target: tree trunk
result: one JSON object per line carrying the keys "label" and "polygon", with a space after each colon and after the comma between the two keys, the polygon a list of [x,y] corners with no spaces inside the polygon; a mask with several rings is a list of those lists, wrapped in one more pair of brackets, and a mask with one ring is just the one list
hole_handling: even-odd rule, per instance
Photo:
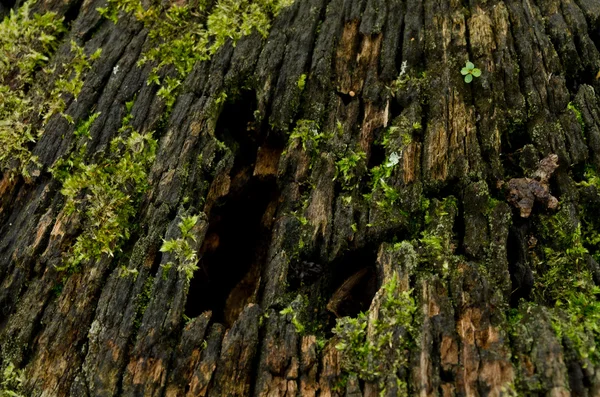
{"label": "tree trunk", "polygon": [[[19,169],[5,164],[0,182],[0,340],[2,367],[24,369],[19,393],[29,396],[480,396],[495,395],[600,396],[600,303],[597,298],[600,281],[600,178],[600,74],[600,3],[596,0],[297,0],[277,13],[266,38],[256,31],[226,44],[182,75],[172,66],[153,69],[160,60],[138,63],[161,40],[132,13],[120,12],[116,25],[97,11],[107,0],[38,0],[31,12],[56,12],[68,27],[47,65],[58,68],[49,78],[38,67],[34,86],[49,89],[55,76],[73,60],[72,39],[90,55],[102,47],[101,55],[82,74],[83,86],[77,96],[64,94],[65,114],[30,122],[44,134],[26,147],[38,160]],[[121,233],[93,255],[87,253],[111,217],[107,207],[92,213],[97,198],[91,177],[110,174],[108,200],[119,194],[132,209],[119,219]],[[144,177],[127,176],[119,186],[111,167],[126,157],[128,141],[113,139],[135,131],[157,140],[156,155],[136,160],[152,139],[140,140],[131,152]],[[182,77],[172,102],[147,81],[155,69],[163,83],[168,75]],[[73,197],[65,190],[70,173],[85,176]],[[215,2],[208,1],[202,14],[190,16],[204,22]],[[86,137],[79,126],[97,112]],[[81,151],[80,166],[64,165]],[[92,173],[81,164],[101,165]]]}

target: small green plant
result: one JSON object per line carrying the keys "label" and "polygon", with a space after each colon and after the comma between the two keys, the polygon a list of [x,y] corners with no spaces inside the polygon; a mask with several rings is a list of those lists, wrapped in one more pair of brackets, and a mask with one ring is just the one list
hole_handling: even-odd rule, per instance
{"label": "small green plant", "polygon": [[364,162],[366,158],[366,153],[362,151],[350,151],[349,154],[342,158],[336,162],[336,173],[334,180],[339,178],[345,190],[350,190],[358,186],[360,181],[357,174],[357,169],[362,166],[363,170],[366,166]]}
{"label": "small green plant", "polygon": [[443,245],[444,241],[442,237],[436,235],[431,232],[427,231],[422,231],[422,237],[418,240],[423,249],[425,256],[424,260],[428,262],[432,259],[440,259],[444,251]]}
{"label": "small green plant", "polygon": [[298,140],[301,142],[304,150],[309,152],[314,153],[318,147],[321,141],[328,137],[325,133],[321,132],[319,126],[315,121],[302,119],[298,121],[290,136],[290,141]]}
{"label": "small green plant", "polygon": [[299,334],[303,334],[305,330],[305,328],[303,324],[299,321],[297,314],[293,308],[291,307],[293,306],[289,306],[284,309],[280,311],[280,314],[285,316],[288,315],[291,317],[291,321],[295,328],[297,333]]}
{"label": "small green plant", "polygon": [[391,177],[393,171],[400,161],[400,157],[397,152],[392,152],[384,161],[381,165],[373,167],[370,171],[371,175],[371,193],[366,196],[368,200],[372,199],[374,194],[379,190],[383,192],[383,199],[377,201],[377,205],[382,208],[390,209],[400,198],[400,195],[398,191],[386,181]]}
{"label": "small green plant", "polygon": [[472,82],[473,78],[476,77],[480,77],[481,75],[481,70],[475,67],[475,66],[472,62],[468,61],[467,61],[465,65],[466,66],[461,69],[461,73],[464,77],[464,82],[468,83]]}
{"label": "small green plant", "polygon": [[163,240],[163,243],[160,249],[161,252],[172,253],[178,263],[169,262],[164,266],[168,268],[175,265],[178,271],[183,272],[188,280],[192,279],[194,272],[199,268],[197,267],[198,259],[196,251],[191,242],[196,242],[196,237],[192,230],[199,220],[199,215],[183,217],[178,225],[181,233],[180,237],[176,239]]}
{"label": "small green plant", "polygon": [[2,374],[2,380],[0,386],[0,397],[24,397],[21,391],[23,386],[24,379],[24,375],[23,370],[18,370],[10,361],[5,368]]}
{"label": "small green plant", "polygon": [[307,328],[312,331],[316,331],[311,327],[310,320],[306,315],[309,302],[308,297],[304,295],[299,294],[288,306],[279,312],[281,315],[286,316],[286,319],[291,322],[295,329],[298,334],[304,334],[307,330]]}

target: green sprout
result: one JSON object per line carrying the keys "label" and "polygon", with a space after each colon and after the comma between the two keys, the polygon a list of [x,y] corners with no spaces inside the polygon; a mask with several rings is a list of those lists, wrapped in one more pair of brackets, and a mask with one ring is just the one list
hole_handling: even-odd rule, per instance
{"label": "green sprout", "polygon": [[481,75],[481,70],[477,68],[475,68],[475,66],[472,62],[468,61],[467,60],[465,67],[462,68],[461,73],[464,77],[464,82],[468,83],[472,82],[474,76],[475,77],[480,77]]}
{"label": "green sprout", "polygon": [[[197,264],[198,260],[197,254],[193,242],[196,242],[196,236],[193,232],[193,229],[199,219],[198,215],[194,216],[188,216],[181,218],[181,221],[178,226],[181,232],[181,237],[177,239],[164,240],[160,250],[162,252],[172,253],[178,262],[177,267],[178,271],[185,273],[187,280],[191,280],[193,274],[198,268]],[[174,265],[171,261],[164,266],[168,268]]]}

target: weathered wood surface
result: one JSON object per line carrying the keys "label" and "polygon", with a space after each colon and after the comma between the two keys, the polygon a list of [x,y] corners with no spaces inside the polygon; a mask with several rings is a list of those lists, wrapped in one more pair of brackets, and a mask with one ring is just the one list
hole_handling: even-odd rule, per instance
{"label": "weathered wood surface", "polygon": [[[579,356],[568,337],[558,338],[545,303],[526,310],[513,333],[506,318],[519,299],[535,300],[530,293],[539,274],[532,271],[536,219],[557,211],[536,202],[528,221],[506,199],[503,184],[514,178],[533,178],[540,159],[556,153],[559,166],[550,179],[549,190],[563,208],[570,208],[567,228],[578,225],[585,208],[600,208],[599,190],[579,185],[586,165],[600,166],[600,18],[598,0],[298,0],[277,17],[266,40],[254,33],[220,49],[210,61],[196,64],[175,103],[167,123],[160,124],[165,105],[146,81],[151,65],[135,66],[147,43],[147,31],[130,17],[114,25],[96,12],[105,0],[42,0],[35,10],[54,10],[72,21],[53,62],[67,58],[71,38],[91,52],[100,46],[104,52],[86,76],[82,93],[68,104],[67,113],[82,121],[92,112],[102,112],[91,129],[90,156],[105,149],[125,116],[125,103],[135,98],[132,123],[140,132],[154,131],[160,145],[149,178],[151,186],[137,210],[135,230],[120,255],[83,264],[81,271],[69,275],[55,269],[81,229],[75,216],[65,214],[60,184],[45,170],[71,150],[74,126],[55,115],[33,149],[43,166],[41,174],[27,181],[4,174],[0,184],[0,341],[2,361],[25,369],[26,396],[365,396],[402,394],[387,377],[406,382],[409,395],[480,396],[497,395],[600,396],[600,365]],[[330,332],[336,316],[325,308],[335,294],[336,315],[354,315],[370,306],[376,319],[382,298],[370,299],[396,273],[401,290],[412,288],[417,305],[414,339],[401,372],[367,383],[344,373],[337,340]],[[203,213],[200,268],[189,283],[181,272],[161,268],[169,259],[159,251],[163,238],[175,229],[181,212]],[[400,196],[389,211],[376,203],[386,199],[380,189],[371,194],[369,170],[393,155],[399,160],[387,182]],[[442,251],[430,256],[415,246],[419,261],[408,266],[408,253],[387,250],[392,243],[417,238],[424,229],[439,237]],[[357,187],[345,191],[335,164],[352,150],[366,152],[365,166],[356,168]],[[320,131],[332,133],[315,148],[289,139],[289,133],[299,119],[316,121]],[[279,314],[299,293],[309,296],[309,319],[318,325],[298,334],[291,315]],[[335,292],[351,276],[368,267],[358,293]],[[386,150],[379,143],[386,128],[395,125],[409,136],[396,138]],[[484,72],[468,85],[459,72],[468,59]],[[585,257],[597,283],[600,272],[592,254]],[[392,96],[389,88],[401,73],[406,79]],[[444,197],[455,196],[458,205],[442,209]],[[579,109],[585,129],[568,106],[571,101]],[[137,276],[123,275],[121,265],[138,270]],[[229,93],[229,102],[219,104],[220,93]],[[297,84],[302,74],[307,76],[304,89]],[[400,327],[395,331],[398,339],[407,332]],[[429,210],[421,208],[425,198],[430,200]],[[422,221],[426,211],[433,220]]]}

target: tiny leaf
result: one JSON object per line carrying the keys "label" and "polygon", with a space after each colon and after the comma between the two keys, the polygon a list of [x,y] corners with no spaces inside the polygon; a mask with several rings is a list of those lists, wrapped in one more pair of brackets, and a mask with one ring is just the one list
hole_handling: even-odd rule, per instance
{"label": "tiny leaf", "polygon": [[472,62],[468,61],[466,63],[466,68],[470,69],[474,69],[475,67],[475,66]]}
{"label": "tiny leaf", "polygon": [[466,83],[470,83],[473,79],[473,75],[469,74],[467,74],[464,79],[464,80]]}
{"label": "tiny leaf", "polygon": [[481,70],[477,68],[476,68],[472,70],[472,73],[474,77],[480,77],[481,75]]}
{"label": "tiny leaf", "polygon": [[465,75],[469,74],[469,69],[465,67],[463,67],[461,71],[462,76],[463,75]]}

